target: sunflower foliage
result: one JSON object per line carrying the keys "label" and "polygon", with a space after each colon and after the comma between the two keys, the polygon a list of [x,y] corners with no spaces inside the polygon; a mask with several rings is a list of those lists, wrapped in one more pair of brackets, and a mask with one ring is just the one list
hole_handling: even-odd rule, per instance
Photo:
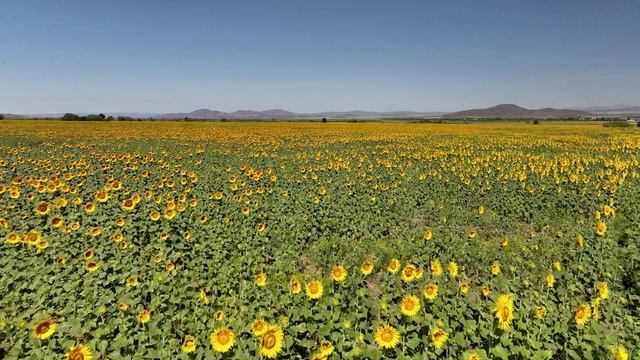
{"label": "sunflower foliage", "polygon": [[0,359],[214,359],[225,358],[340,359],[630,359],[640,357],[640,243],[640,132],[591,125],[545,124],[533,128],[518,124],[444,125],[404,124],[220,123],[137,122],[96,124],[22,121],[0,123],[0,289]]}

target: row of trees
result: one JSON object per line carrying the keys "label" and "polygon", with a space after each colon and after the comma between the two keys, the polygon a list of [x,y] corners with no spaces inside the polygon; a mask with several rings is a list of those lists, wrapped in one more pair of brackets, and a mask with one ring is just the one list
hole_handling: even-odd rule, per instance
{"label": "row of trees", "polygon": [[65,121],[111,121],[115,120],[122,121],[128,121],[137,120],[133,118],[125,116],[118,116],[116,119],[112,116],[106,116],[103,114],[90,114],[85,116],[81,116],[73,113],[65,113],[61,119]]}

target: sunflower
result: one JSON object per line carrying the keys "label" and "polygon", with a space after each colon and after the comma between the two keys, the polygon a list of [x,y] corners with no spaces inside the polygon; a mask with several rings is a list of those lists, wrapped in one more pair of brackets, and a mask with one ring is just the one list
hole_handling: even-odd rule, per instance
{"label": "sunflower", "polygon": [[199,297],[202,303],[206,305],[210,304],[209,303],[209,300],[207,295],[205,291],[201,289],[199,293]]}
{"label": "sunflower", "polygon": [[583,247],[585,242],[584,238],[581,234],[577,234],[576,238],[576,242],[578,246],[582,248]]}
{"label": "sunflower", "polygon": [[546,312],[546,308],[543,306],[536,306],[534,310],[534,311],[536,318],[541,319],[543,318]]}
{"label": "sunflower", "polygon": [[398,344],[400,340],[400,336],[398,331],[394,327],[386,325],[382,325],[377,328],[375,335],[375,340],[378,345],[383,348],[388,348],[386,349],[394,348]]}
{"label": "sunflower", "polygon": [[599,296],[601,299],[605,299],[607,298],[609,293],[608,286],[606,282],[599,282],[597,286],[599,292]]}
{"label": "sunflower", "polygon": [[550,288],[554,286],[555,282],[556,281],[554,276],[552,275],[554,274],[548,274],[545,279],[548,287],[550,287]]}
{"label": "sunflower", "polygon": [[364,275],[368,275],[373,271],[374,267],[373,263],[369,261],[365,261],[361,266],[360,269],[362,274]]}
{"label": "sunflower", "polygon": [[118,305],[118,309],[123,312],[127,310],[129,306],[127,303],[121,303]]}
{"label": "sunflower", "polygon": [[400,261],[396,258],[392,258],[387,268],[390,273],[395,273],[399,271],[400,267]]}
{"label": "sunflower", "polygon": [[175,270],[175,264],[171,262],[169,262],[165,265],[165,269],[170,272],[174,270]]}
{"label": "sunflower", "polygon": [[414,280],[416,276],[417,272],[417,270],[416,266],[410,263],[408,263],[403,269],[401,273],[401,277],[404,282],[408,282]]}
{"label": "sunflower", "polygon": [[491,292],[490,287],[486,285],[484,286],[483,286],[481,290],[482,290],[483,295],[486,297],[488,297]]}
{"label": "sunflower", "polygon": [[6,239],[5,242],[9,244],[16,244],[20,242],[21,240],[21,236],[19,233],[15,232],[11,232],[6,235]]}
{"label": "sunflower", "polygon": [[122,208],[126,211],[130,211],[134,209],[135,207],[135,203],[133,199],[129,198],[130,199],[125,199],[122,204]]}
{"label": "sunflower", "polygon": [[554,262],[554,265],[553,265],[557,272],[561,271],[561,266],[562,268],[560,261],[558,261]]}
{"label": "sunflower", "polygon": [[427,230],[425,230],[423,234],[423,238],[426,240],[431,240],[433,235],[432,231],[429,229]]}
{"label": "sunflower", "polygon": [[262,355],[268,358],[275,358],[282,348],[284,340],[284,335],[283,331],[279,326],[275,325],[269,325],[267,329],[263,335],[261,335],[260,344],[260,351]]}
{"label": "sunflower", "polygon": [[56,324],[52,319],[48,317],[35,323],[33,326],[33,335],[37,338],[43,340],[49,337],[55,332],[56,328]]}
{"label": "sunflower", "polygon": [[337,265],[335,266],[334,266],[331,272],[332,281],[341,282],[345,280],[347,276],[347,272],[343,265]]}
{"label": "sunflower", "polygon": [[321,342],[320,347],[320,353],[324,354],[323,355],[328,357],[330,355],[334,352],[334,345],[329,341],[324,340],[324,341]]}
{"label": "sunflower", "polygon": [[433,276],[438,277],[442,276],[443,272],[443,269],[441,264],[439,260],[437,259],[433,260],[432,260],[430,265],[432,274]]}
{"label": "sunflower", "polygon": [[482,360],[482,357],[478,353],[474,351],[471,351],[466,354],[464,359],[467,360]]}
{"label": "sunflower", "polygon": [[92,360],[93,356],[92,352],[87,346],[83,345],[77,345],[75,346],[71,346],[69,352],[65,354],[65,359],[68,360]]}
{"label": "sunflower", "polygon": [[581,304],[577,309],[574,317],[576,322],[578,326],[584,326],[585,323],[588,322],[591,316],[591,308],[589,304]]}
{"label": "sunflower", "polygon": [[197,341],[195,337],[190,335],[186,335],[182,343],[181,348],[184,353],[190,353],[194,351],[196,347]]}
{"label": "sunflower", "polygon": [[92,272],[96,271],[99,267],[99,265],[94,261],[89,261],[85,263],[85,269],[90,272]]}
{"label": "sunflower", "polygon": [[466,294],[468,292],[469,288],[469,284],[467,283],[462,283],[460,286],[460,291],[462,294]]}
{"label": "sunflower", "polygon": [[306,284],[305,291],[307,296],[311,299],[316,299],[320,298],[323,294],[323,286],[321,281],[317,280],[310,282]]}
{"label": "sunflower", "polygon": [[235,343],[235,337],[234,333],[230,330],[226,328],[219,328],[210,333],[210,342],[214,350],[217,352],[223,353],[229,351]]}
{"label": "sunflower", "polygon": [[224,318],[224,312],[220,310],[218,311],[216,311],[214,315],[214,319],[217,321],[222,321]]}
{"label": "sunflower", "polygon": [[297,278],[292,278],[292,279],[290,283],[290,288],[291,292],[295,294],[299,294],[300,293],[302,289],[302,285],[301,281]]}
{"label": "sunflower", "polygon": [[86,204],[84,208],[85,212],[91,214],[95,212],[96,208],[95,204],[90,202]]}
{"label": "sunflower", "polygon": [[263,319],[256,319],[252,324],[251,329],[252,333],[256,336],[261,336],[268,330],[268,326],[269,324]]}
{"label": "sunflower", "polygon": [[501,272],[501,267],[499,263],[498,262],[494,262],[491,267],[491,273],[495,276],[499,275]]}
{"label": "sunflower", "polygon": [[444,344],[448,338],[448,335],[446,331],[438,327],[433,328],[430,333],[431,340],[434,345],[436,349],[440,349]]}
{"label": "sunflower", "polygon": [[610,349],[613,356],[614,360],[628,360],[629,356],[627,351],[623,345],[618,345]]}
{"label": "sunflower", "polygon": [[147,323],[150,319],[151,314],[150,314],[149,310],[145,309],[141,311],[138,316],[139,321],[143,324]]}
{"label": "sunflower", "polygon": [[605,222],[603,221],[601,221],[597,224],[596,229],[596,234],[600,236],[604,236],[607,230],[607,227]]}
{"label": "sunflower", "polygon": [[433,283],[429,283],[424,286],[423,291],[423,296],[427,299],[431,301],[432,301],[437,297],[438,291],[438,285]]}
{"label": "sunflower", "polygon": [[477,233],[477,232],[474,228],[470,228],[467,232],[468,237],[472,239],[476,237]]}
{"label": "sunflower", "polygon": [[36,245],[36,246],[38,249],[39,250],[43,250],[47,248],[49,244],[47,240],[40,240]]}
{"label": "sunflower", "polygon": [[500,328],[504,330],[508,329],[513,318],[513,298],[512,294],[504,294],[499,296],[496,302],[494,309],[495,315],[498,320]]}
{"label": "sunflower", "polygon": [[51,226],[54,228],[60,228],[63,224],[64,220],[62,216],[57,215],[53,217],[52,217],[50,221]]}
{"label": "sunflower", "polygon": [[448,270],[451,277],[457,277],[458,273],[458,267],[456,263],[454,262],[449,262],[448,266]]}
{"label": "sunflower", "polygon": [[98,191],[95,196],[97,202],[104,203],[109,200],[110,196],[109,196],[108,192],[104,191]]}
{"label": "sunflower", "polygon": [[317,352],[319,353],[312,354],[310,358],[312,360],[327,360],[328,358],[329,357],[321,352]]}
{"label": "sunflower", "polygon": [[168,220],[172,220],[176,215],[176,211],[172,209],[166,209],[163,214],[164,218]]}
{"label": "sunflower", "polygon": [[130,276],[126,281],[126,287],[134,287],[138,285],[139,284],[137,276]]}
{"label": "sunflower", "polygon": [[154,210],[149,213],[150,220],[151,219],[153,221],[158,221],[160,219],[161,215],[159,211],[155,210]]}
{"label": "sunflower", "polygon": [[260,272],[262,273],[257,274],[254,279],[256,284],[257,285],[261,287],[266,285],[267,277],[265,273],[264,272]]}
{"label": "sunflower", "polygon": [[42,216],[47,215],[51,210],[51,206],[48,202],[44,201],[42,201],[36,206],[34,210],[37,215]]}
{"label": "sunflower", "polygon": [[420,302],[417,296],[413,295],[407,295],[403,297],[403,298],[400,304],[400,309],[403,314],[410,317],[416,315],[420,309]]}

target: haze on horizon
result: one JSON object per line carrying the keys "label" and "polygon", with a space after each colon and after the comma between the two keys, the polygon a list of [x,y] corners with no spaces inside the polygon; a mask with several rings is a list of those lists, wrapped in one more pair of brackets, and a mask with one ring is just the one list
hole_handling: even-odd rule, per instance
{"label": "haze on horizon", "polygon": [[640,4],[637,0],[537,2],[511,1],[326,1],[294,0],[272,1],[160,1],[0,0],[0,113],[28,114],[70,112],[188,112],[202,107],[224,111],[243,109],[261,110],[279,108],[297,112],[311,112],[359,110],[378,111],[454,111],[511,102],[528,108],[589,106],[625,104],[640,105]]}

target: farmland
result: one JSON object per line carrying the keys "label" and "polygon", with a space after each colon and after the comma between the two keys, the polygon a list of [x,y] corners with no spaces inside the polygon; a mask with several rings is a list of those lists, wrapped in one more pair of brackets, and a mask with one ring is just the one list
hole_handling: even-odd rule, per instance
{"label": "farmland", "polygon": [[341,358],[456,359],[634,359],[640,354],[640,130],[571,124],[477,124],[463,125],[304,123],[236,123],[0,121],[0,289],[0,357],[8,359],[209,359],[228,358],[337,359]]}

